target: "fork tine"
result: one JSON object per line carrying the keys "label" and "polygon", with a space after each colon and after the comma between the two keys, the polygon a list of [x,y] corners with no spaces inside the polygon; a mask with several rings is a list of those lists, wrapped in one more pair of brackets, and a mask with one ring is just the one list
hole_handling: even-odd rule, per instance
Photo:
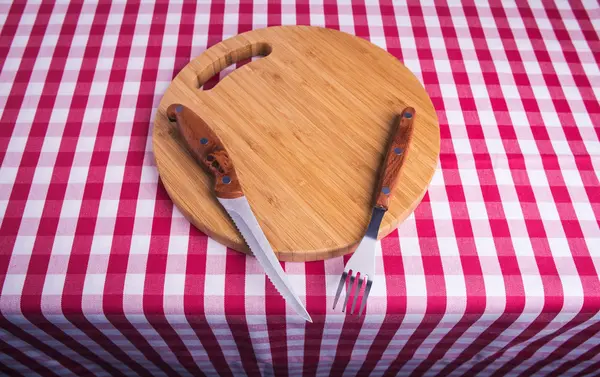
{"label": "fork tine", "polygon": [[342,275],[341,274],[340,282],[339,282],[336,294],[333,305],[333,308],[334,310],[340,297],[341,292],[347,277],[347,272],[344,271]]}
{"label": "fork tine", "polygon": [[350,276],[350,280],[346,293],[346,295],[342,310],[344,313],[348,302],[349,296],[351,292],[351,289],[354,283],[355,277],[355,276],[351,274]]}
{"label": "fork tine", "polygon": [[351,309],[351,314],[354,314],[354,312],[358,296],[364,280],[363,276],[361,276],[356,285],[357,285],[355,292]]}
{"label": "fork tine", "polygon": [[372,281],[370,278],[370,276],[367,277],[367,282],[364,294],[362,300],[358,316],[361,316],[365,307],[369,294],[371,289]]}

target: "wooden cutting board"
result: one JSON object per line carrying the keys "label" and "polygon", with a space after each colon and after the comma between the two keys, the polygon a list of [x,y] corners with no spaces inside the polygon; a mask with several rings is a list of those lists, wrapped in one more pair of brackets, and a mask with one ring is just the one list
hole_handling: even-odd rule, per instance
{"label": "wooden cutting board", "polygon": [[[247,247],[211,191],[212,179],[185,150],[174,125],[167,120],[166,109],[172,103],[182,103],[203,118],[223,142],[234,163],[243,189],[256,216],[279,259],[287,261],[306,261],[324,259],[348,253],[363,236],[370,218],[378,175],[396,118],[408,106],[416,108],[415,129],[405,168],[379,232],[380,238],[389,234],[412,212],[423,196],[436,168],[440,141],[438,120],[430,98],[416,77],[392,55],[365,40],[337,31],[309,26],[282,26],[250,31],[217,44],[189,63],[171,83],[159,105],[153,131],[153,144],[157,167],[164,186],[175,204],[192,224],[211,237],[233,249],[248,253]],[[209,91],[200,88],[209,78],[236,62],[258,55],[264,56],[233,71]]]}

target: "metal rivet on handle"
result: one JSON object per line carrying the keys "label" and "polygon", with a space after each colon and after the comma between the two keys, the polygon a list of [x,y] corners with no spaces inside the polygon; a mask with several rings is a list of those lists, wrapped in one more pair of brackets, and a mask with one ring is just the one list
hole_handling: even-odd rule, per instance
{"label": "metal rivet on handle", "polygon": [[390,193],[390,188],[386,186],[387,187],[383,187],[382,190],[382,192],[387,195]]}
{"label": "metal rivet on handle", "polygon": [[204,145],[208,143],[208,139],[206,138],[201,138],[200,141],[201,144]]}
{"label": "metal rivet on handle", "polygon": [[394,150],[394,153],[398,155],[400,155],[403,151],[403,149],[398,147],[397,146]]}
{"label": "metal rivet on handle", "polygon": [[178,114],[179,113],[182,112],[183,108],[183,106],[182,105],[178,105],[175,110]]}
{"label": "metal rivet on handle", "polygon": [[408,119],[412,118],[412,113],[408,113],[408,112],[404,114],[404,117]]}
{"label": "metal rivet on handle", "polygon": [[225,184],[229,184],[231,182],[231,178],[229,176],[225,176],[222,178],[222,182]]}

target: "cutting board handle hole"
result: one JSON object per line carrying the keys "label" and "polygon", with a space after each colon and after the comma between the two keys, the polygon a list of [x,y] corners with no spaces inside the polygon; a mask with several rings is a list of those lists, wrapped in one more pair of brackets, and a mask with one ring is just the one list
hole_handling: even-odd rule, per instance
{"label": "cutting board handle hole", "polygon": [[207,91],[213,88],[225,77],[244,65],[256,60],[263,58],[269,55],[272,50],[271,45],[262,42],[249,44],[230,51],[224,55],[218,58],[210,65],[198,74],[198,89]]}

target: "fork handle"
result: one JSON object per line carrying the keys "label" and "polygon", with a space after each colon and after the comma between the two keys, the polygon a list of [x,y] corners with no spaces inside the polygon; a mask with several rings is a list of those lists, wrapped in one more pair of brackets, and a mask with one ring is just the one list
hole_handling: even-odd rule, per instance
{"label": "fork handle", "polygon": [[411,107],[407,107],[403,111],[400,116],[393,138],[389,144],[382,172],[380,176],[375,206],[388,210],[389,202],[393,194],[398,181],[402,174],[404,165],[412,139],[414,127],[415,109]]}

